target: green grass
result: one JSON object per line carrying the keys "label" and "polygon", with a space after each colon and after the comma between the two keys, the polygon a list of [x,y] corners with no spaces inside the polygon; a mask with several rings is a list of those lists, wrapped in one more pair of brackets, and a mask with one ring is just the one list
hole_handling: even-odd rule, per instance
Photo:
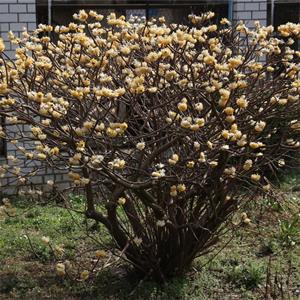
{"label": "green grass", "polygon": [[[300,265],[300,225],[297,219],[300,205],[300,193],[286,192],[285,201],[281,200],[277,203],[269,199],[259,199],[247,208],[247,213],[253,224],[236,230],[229,245],[213,259],[215,253],[195,260],[193,267],[185,277],[173,279],[166,285],[158,285],[150,281],[141,281],[132,274],[125,263],[119,262],[104,270],[96,269],[89,280],[85,282],[58,277],[55,273],[55,258],[51,249],[41,241],[42,236],[49,236],[52,247],[59,246],[65,250],[62,260],[76,260],[88,268],[93,260],[93,251],[98,249],[100,237],[110,244],[110,239],[101,227],[95,231],[90,230],[94,222],[87,222],[81,214],[51,204],[34,205],[23,200],[12,201],[16,211],[16,217],[0,218],[0,299],[122,299],[179,299],[263,299],[267,295],[273,299],[297,299],[299,295]],[[78,197],[71,197],[72,204],[78,211],[82,209],[82,200]],[[298,178],[290,177],[284,182],[285,190],[289,191]],[[232,236],[228,233],[221,241],[220,245],[225,244]],[[82,269],[74,267],[74,275]]]}
{"label": "green grass", "polygon": [[26,253],[30,254],[31,248],[28,238],[41,258],[48,259],[48,249],[45,248],[41,242],[41,236],[47,236],[51,239],[54,239],[56,244],[64,244],[66,248],[72,250],[76,241],[77,240],[84,237],[84,233],[82,229],[78,228],[73,222],[77,222],[83,226],[82,219],[80,215],[59,207],[49,205],[45,206],[36,206],[32,208],[28,208],[24,207],[24,203],[17,202],[15,203],[16,211],[16,216],[12,217],[6,217],[0,224],[1,235],[0,238],[0,258],[4,259],[13,255],[20,255]]}

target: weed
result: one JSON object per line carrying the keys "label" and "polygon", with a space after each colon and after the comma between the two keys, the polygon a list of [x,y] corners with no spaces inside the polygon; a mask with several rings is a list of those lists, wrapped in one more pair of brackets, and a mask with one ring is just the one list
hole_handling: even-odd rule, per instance
{"label": "weed", "polygon": [[274,253],[275,251],[276,246],[274,241],[272,240],[267,240],[267,241],[262,243],[257,253],[256,254],[257,257],[261,257],[268,256]]}
{"label": "weed", "polygon": [[279,234],[278,239],[282,242],[283,246],[293,246],[299,241],[300,237],[300,218],[299,214],[293,216],[291,220],[279,220]]}
{"label": "weed", "polygon": [[263,281],[265,272],[265,268],[262,265],[254,263],[251,263],[247,265],[242,265],[236,266],[232,269],[229,275],[229,280],[235,284],[236,285],[240,287],[244,286],[247,289],[253,289],[260,286],[260,285]]}

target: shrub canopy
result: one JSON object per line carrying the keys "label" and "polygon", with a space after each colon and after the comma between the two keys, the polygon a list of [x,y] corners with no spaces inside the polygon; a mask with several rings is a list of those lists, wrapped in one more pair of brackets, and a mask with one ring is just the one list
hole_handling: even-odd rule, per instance
{"label": "shrub canopy", "polygon": [[[7,126],[1,128],[0,134],[17,147],[26,162],[37,161],[68,173],[71,186],[83,192],[86,200],[86,216],[104,224],[115,240],[118,248],[125,251],[126,257],[137,269],[160,280],[182,272],[196,256],[207,252],[216,241],[222,226],[244,196],[239,187],[246,182],[250,192],[270,190],[270,184],[261,171],[267,166],[274,169],[284,165],[284,158],[299,147],[299,91],[300,85],[298,60],[300,52],[292,49],[293,41],[299,37],[300,25],[288,24],[280,26],[276,36],[272,26],[264,27],[257,23],[254,30],[250,30],[242,22],[232,27],[227,19],[222,19],[220,24],[211,24],[212,13],[190,17],[191,27],[166,23],[164,18],[147,22],[126,21],[124,16],[108,15],[104,26],[103,16],[93,12],[80,11],[75,17],[78,22],[63,26],[40,25],[33,33],[24,32],[20,38],[10,35],[12,42],[17,45],[15,61],[5,56],[3,41],[0,45],[1,56],[0,79],[0,115],[5,117]],[[23,159],[9,156],[11,162],[1,167],[0,172],[15,174],[21,184],[28,183],[36,168],[27,173],[16,166]],[[30,193],[40,192],[37,186]],[[24,126],[29,129],[29,133],[24,131]],[[32,145],[30,151],[25,145]],[[50,186],[57,183],[49,181]]]}

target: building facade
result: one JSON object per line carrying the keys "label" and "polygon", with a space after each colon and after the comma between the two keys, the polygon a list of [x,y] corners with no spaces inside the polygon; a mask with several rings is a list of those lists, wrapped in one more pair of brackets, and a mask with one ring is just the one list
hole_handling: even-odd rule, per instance
{"label": "building facade", "polygon": [[[258,20],[264,25],[272,23],[277,24],[289,21],[298,22],[299,18],[299,10],[300,0],[176,0],[147,0],[145,1],[133,0],[49,0],[0,0],[0,33],[2,37],[6,42],[7,55],[13,55],[13,47],[9,44],[7,35],[10,30],[16,33],[20,33],[24,27],[32,31],[38,23],[58,25],[56,24],[66,24],[72,20],[72,15],[80,9],[92,9],[103,12],[105,14],[114,11],[127,16],[134,14],[143,15],[148,18],[163,15],[173,22],[186,22],[188,14],[193,13],[197,14],[209,10],[213,10],[219,18],[226,17],[235,21],[240,20],[244,20],[250,28],[253,26],[255,21]],[[273,18],[271,15],[271,9],[273,12]]]}
{"label": "building facade", "polygon": [[[262,25],[272,24],[276,26],[289,21],[294,22],[299,22],[300,10],[300,0],[192,0],[175,0],[170,1],[160,0],[136,1],[128,0],[106,0],[102,1],[98,0],[0,0],[0,35],[4,39],[6,46],[6,54],[13,58],[14,54],[14,47],[8,42],[8,32],[11,31],[19,35],[25,27],[29,30],[34,30],[39,23],[50,24],[54,25],[61,24],[66,24],[70,22],[74,13],[83,8],[87,10],[91,9],[99,11],[104,14],[114,11],[119,14],[124,14],[125,16],[136,15],[143,16],[149,18],[163,15],[172,22],[176,22],[183,23],[187,22],[187,15],[191,13],[199,14],[204,11],[211,10],[216,12],[217,18],[227,17],[233,21],[243,20],[249,27],[253,27],[256,20],[260,21]],[[44,168],[42,173],[37,174],[35,181],[36,184],[43,184],[53,178],[56,182],[65,180],[63,173],[54,172],[50,169]],[[16,153],[15,145],[7,144],[0,138],[0,166],[6,163],[6,157],[10,155],[15,157]],[[13,181],[7,176],[1,179],[1,171],[0,178],[4,184],[13,185]],[[4,124],[4,120],[0,120],[0,126]],[[24,167],[30,169],[30,164]]]}

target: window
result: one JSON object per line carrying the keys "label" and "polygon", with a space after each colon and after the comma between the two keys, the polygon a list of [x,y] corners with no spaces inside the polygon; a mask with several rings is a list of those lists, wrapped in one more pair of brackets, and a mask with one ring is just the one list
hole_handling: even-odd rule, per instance
{"label": "window", "polygon": [[134,0],[83,0],[37,0],[37,17],[38,23],[50,23],[53,25],[65,25],[72,21],[72,15],[80,9],[94,10],[105,15],[111,12],[115,12],[119,15],[124,15],[127,17],[134,15],[144,16],[148,18],[159,16],[165,16],[167,21],[177,23],[188,23],[187,16],[192,13],[198,14],[210,10],[215,12],[218,19],[228,16],[228,0],[150,0],[146,1]]}
{"label": "window", "polygon": [[[300,19],[300,0],[268,0],[268,24],[272,24],[275,28],[276,31],[277,27],[288,22],[297,23],[299,23]],[[299,50],[300,46],[299,42],[295,44],[291,47],[295,50]]]}
{"label": "window", "polygon": [[[276,29],[279,25],[289,22],[298,23],[300,20],[300,0],[268,0],[268,23],[271,24],[272,22]],[[273,10],[272,8],[273,5]]]}

